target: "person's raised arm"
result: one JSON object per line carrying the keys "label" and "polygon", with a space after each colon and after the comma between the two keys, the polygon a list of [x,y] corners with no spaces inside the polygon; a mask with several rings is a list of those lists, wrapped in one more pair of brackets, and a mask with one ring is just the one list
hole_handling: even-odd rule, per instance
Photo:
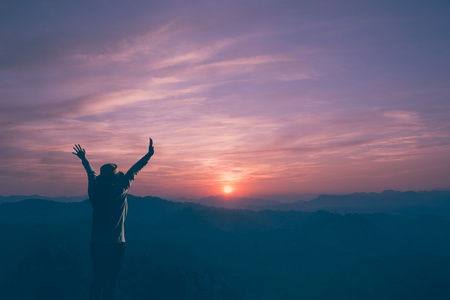
{"label": "person's raised arm", "polygon": [[131,172],[136,174],[147,164],[150,159],[154,154],[153,140],[150,137],[149,140],[149,146],[147,154],[145,155],[128,170],[127,174]]}
{"label": "person's raised arm", "polygon": [[128,188],[135,177],[142,168],[147,165],[147,164],[150,159],[154,154],[153,140],[150,137],[149,142],[149,146],[147,154],[146,154],[128,170],[125,176],[126,181],[128,182],[125,184],[125,188]]}
{"label": "person's raised arm", "polygon": [[86,151],[78,144],[77,144],[72,148],[76,151],[75,152],[71,152],[75,155],[80,158],[85,169],[87,173],[89,181],[95,179],[96,174],[93,168],[89,162],[86,157]]}

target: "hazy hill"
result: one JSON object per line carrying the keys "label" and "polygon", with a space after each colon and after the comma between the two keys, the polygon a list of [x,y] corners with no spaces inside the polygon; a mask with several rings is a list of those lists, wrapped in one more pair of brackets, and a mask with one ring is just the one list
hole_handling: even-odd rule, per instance
{"label": "hazy hill", "polygon": [[[276,201],[264,199],[235,197],[229,196],[217,196],[198,199],[178,198],[174,202],[151,196],[144,197],[128,196],[131,207],[136,203],[140,207],[130,218],[140,220],[156,217],[164,216],[168,213],[182,208],[207,206],[208,207],[241,209],[262,210],[279,210],[283,211],[294,210],[310,212],[324,210],[335,213],[386,213],[407,216],[417,216],[427,214],[450,218],[450,191],[442,191],[400,192],[390,190],[380,193],[357,193],[345,195],[321,195],[309,201],[298,201],[290,203],[280,203]],[[37,195],[28,197],[21,196],[0,197],[0,202],[3,206],[0,212],[0,217],[6,220],[37,221],[44,221],[50,218],[61,221],[70,220],[85,216],[90,207],[86,197],[72,197],[76,202],[67,202],[68,198],[62,197],[48,198]],[[62,207],[66,208],[65,212],[55,213]],[[69,204],[64,207],[64,203]]]}
{"label": "hazy hill", "polygon": [[406,216],[416,216],[424,214],[433,214],[445,217],[450,217],[450,191],[437,191],[403,192],[388,190],[381,193],[357,193],[345,195],[331,195],[323,194],[307,201],[299,200],[289,203],[281,203],[270,199],[226,196],[215,196],[198,199],[184,198],[178,198],[173,200],[177,202],[192,203],[196,203],[212,207],[236,208],[258,210],[296,210],[312,212],[320,210],[325,210],[338,213],[371,213],[378,212],[396,214]]}
{"label": "hazy hill", "polygon": [[[82,219],[91,218],[92,209],[88,199],[80,202],[63,202],[39,199],[28,199],[21,201],[4,203],[0,204],[0,221],[16,223],[64,223],[76,221]],[[160,218],[183,208],[199,206],[198,204],[188,203],[180,203],[172,202],[156,197],[136,197],[132,195],[128,195],[129,209],[134,212],[128,216],[127,221],[147,221],[156,218]]]}
{"label": "hazy hill", "polygon": [[180,202],[188,202],[201,204],[206,206],[215,207],[233,208],[250,209],[263,209],[280,204],[281,203],[274,200],[260,198],[238,197],[223,195],[217,195],[198,199],[188,198],[179,198],[173,199],[173,201]]}
{"label": "hazy hill", "polygon": [[28,196],[24,195],[14,195],[10,196],[0,196],[0,203],[11,202],[17,202],[29,199],[33,199],[50,200],[60,202],[77,202],[85,200],[89,197],[87,196],[82,196],[62,197],[51,197],[36,195],[32,195]]}
{"label": "hazy hill", "polygon": [[326,210],[331,212],[344,213],[370,213],[379,212],[403,215],[406,216],[416,216],[426,214],[432,214],[447,218],[450,217],[450,191],[439,191],[401,192],[389,190],[381,193],[357,193],[346,195],[321,195],[314,199],[309,201],[297,201],[292,203],[282,204],[270,207],[270,209],[283,210],[294,210],[309,211]]}

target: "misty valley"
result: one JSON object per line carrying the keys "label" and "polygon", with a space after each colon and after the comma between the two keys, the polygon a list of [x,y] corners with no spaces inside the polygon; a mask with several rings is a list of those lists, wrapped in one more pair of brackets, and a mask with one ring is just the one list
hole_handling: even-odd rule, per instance
{"label": "misty valley", "polygon": [[[448,192],[429,193],[427,201],[418,200],[417,195],[402,193],[395,195],[402,197],[390,211],[384,203],[381,210],[370,209],[367,201],[362,205],[352,197],[318,197],[315,206],[312,200],[307,204],[257,210],[210,207],[201,204],[173,202],[155,197],[128,197],[129,209],[126,224],[126,252],[116,287],[116,299],[222,300],[357,299],[448,299],[450,292],[450,218],[447,213],[450,200]],[[0,299],[87,299],[92,273],[89,251],[90,221],[92,210],[88,200],[65,203],[40,199],[27,199],[15,202],[3,202],[0,206],[0,231],[2,242],[0,246]],[[382,193],[374,195],[358,195],[365,199],[383,199]],[[394,197],[392,192],[383,196]]]}

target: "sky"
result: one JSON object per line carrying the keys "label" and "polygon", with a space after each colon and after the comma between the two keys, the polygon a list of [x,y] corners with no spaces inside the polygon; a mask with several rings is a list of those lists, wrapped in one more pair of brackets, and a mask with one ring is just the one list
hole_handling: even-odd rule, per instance
{"label": "sky", "polygon": [[445,189],[450,188],[450,1],[282,0],[175,1],[73,0],[0,0],[0,195],[20,195],[71,196],[87,194],[87,178],[79,159],[71,153],[75,143],[86,149],[87,157],[97,170],[105,163],[116,163],[124,172],[147,152],[149,136],[154,139],[155,155],[137,177],[130,191],[134,195],[150,195],[168,198],[183,197],[201,197],[222,194],[227,185],[235,196],[296,195],[311,193],[341,193]]}

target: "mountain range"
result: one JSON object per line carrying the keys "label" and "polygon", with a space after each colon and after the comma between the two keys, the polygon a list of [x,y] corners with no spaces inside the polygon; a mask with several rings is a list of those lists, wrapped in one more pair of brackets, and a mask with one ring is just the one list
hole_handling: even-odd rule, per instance
{"label": "mountain range", "polygon": [[299,200],[288,203],[282,203],[269,199],[221,196],[217,196],[198,199],[180,198],[173,200],[179,202],[189,202],[216,207],[234,208],[258,210],[278,210],[287,211],[291,210],[313,212],[313,211],[324,210],[336,213],[378,213],[376,212],[415,216],[423,214],[434,214],[446,217],[450,217],[450,191],[411,191],[403,192],[391,190],[387,190],[380,193],[356,193],[344,195],[336,195],[322,194],[309,201]]}
{"label": "mountain range", "polygon": [[427,214],[450,218],[450,191],[423,191],[415,192],[413,191],[403,192],[389,190],[379,193],[357,193],[345,195],[321,195],[314,199],[309,201],[298,201],[291,203],[281,204],[267,208],[277,210],[290,210],[313,211],[324,210],[337,213],[387,213],[408,216],[415,216]]}
{"label": "mountain range", "polygon": [[88,195],[80,196],[68,196],[54,197],[44,196],[33,194],[35,195],[18,195],[4,196],[0,196],[0,203],[11,202],[17,202],[29,199],[33,199],[50,200],[60,202],[77,202],[82,201],[88,199]]}
{"label": "mountain range", "polygon": [[[356,193],[344,195],[331,195],[323,194],[309,201],[300,200],[289,203],[282,203],[268,199],[222,196],[213,196],[199,199],[183,198],[178,198],[171,201],[152,196],[140,197],[129,195],[129,199],[141,199],[144,206],[156,205],[153,209],[176,207],[185,207],[202,206],[237,209],[291,211],[298,211],[313,212],[323,210],[339,214],[354,213],[386,213],[404,216],[434,215],[450,219],[450,191],[413,191],[403,192],[388,190],[380,193]],[[43,203],[48,199],[47,207],[41,215],[49,214],[51,207],[56,207],[60,203],[66,203],[73,207],[72,216],[77,214],[77,207],[88,205],[88,201],[84,204],[76,205],[86,200],[88,196],[70,197],[45,197],[37,195],[31,196],[16,196],[0,197],[0,201],[3,205],[3,212],[6,208],[8,203],[30,202],[27,206],[35,207],[36,211],[43,208],[37,204],[33,204],[30,199],[39,200]]]}

